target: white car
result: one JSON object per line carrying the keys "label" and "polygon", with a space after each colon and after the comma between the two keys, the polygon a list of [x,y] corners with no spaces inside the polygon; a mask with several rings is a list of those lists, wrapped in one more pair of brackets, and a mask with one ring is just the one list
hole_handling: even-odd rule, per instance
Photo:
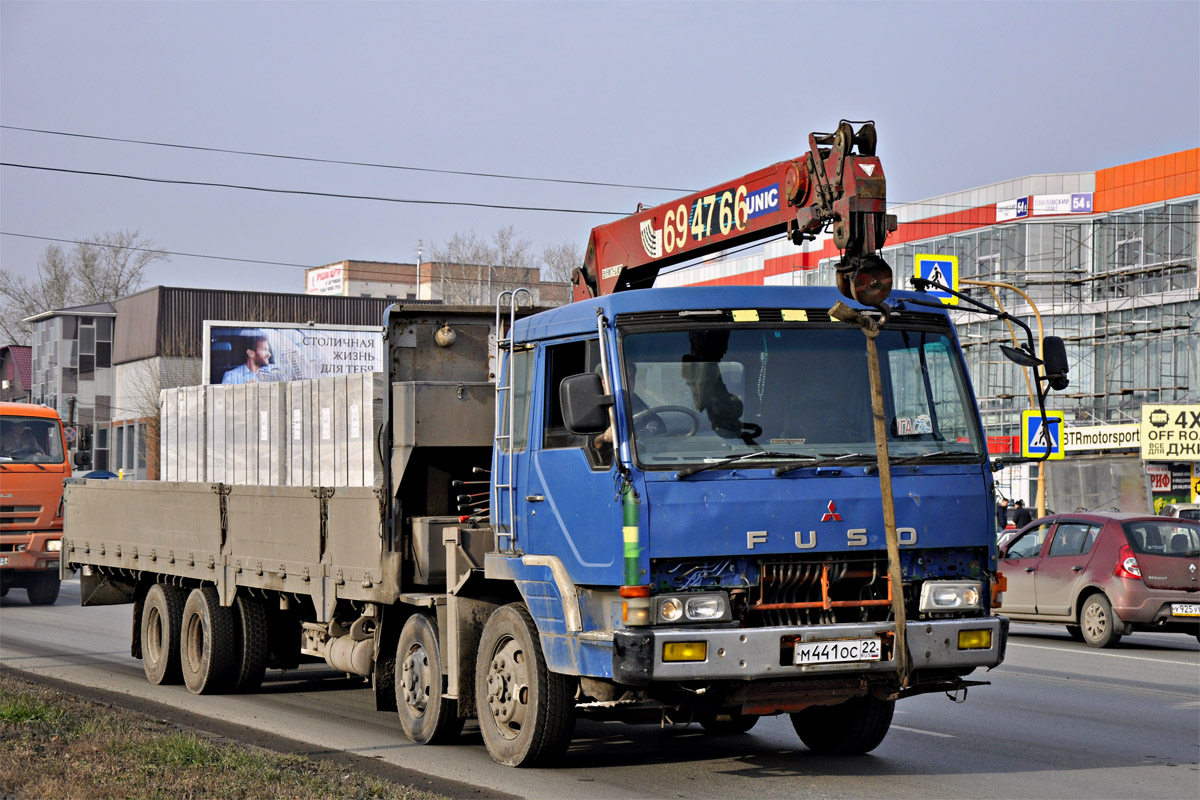
{"label": "white car", "polygon": [[1179,503],[1175,504],[1169,504],[1164,507],[1161,513],[1162,516],[1190,519],[1193,520],[1200,520],[1200,504],[1196,503]]}

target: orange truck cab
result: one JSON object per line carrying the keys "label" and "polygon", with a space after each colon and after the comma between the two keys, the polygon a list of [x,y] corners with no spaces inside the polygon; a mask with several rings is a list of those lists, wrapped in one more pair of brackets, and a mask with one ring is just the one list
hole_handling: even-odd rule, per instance
{"label": "orange truck cab", "polygon": [[57,598],[60,585],[60,556],[63,525],[62,512],[63,481],[72,474],[63,427],[57,412],[49,407],[24,403],[0,403],[0,596],[5,596],[12,587],[25,588],[31,605],[52,604]]}

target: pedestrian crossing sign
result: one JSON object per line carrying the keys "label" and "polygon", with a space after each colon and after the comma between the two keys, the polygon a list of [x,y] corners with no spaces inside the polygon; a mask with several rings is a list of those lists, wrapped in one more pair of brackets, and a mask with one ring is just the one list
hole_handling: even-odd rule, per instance
{"label": "pedestrian crossing sign", "polygon": [[1049,452],[1049,460],[1064,460],[1065,452],[1062,447],[1062,433],[1064,429],[1065,411],[1045,411],[1045,425],[1041,413],[1036,410],[1024,410],[1022,414],[1022,456],[1030,458],[1039,458]]}
{"label": "pedestrian crossing sign", "polygon": [[[958,260],[957,256],[951,255],[917,254],[915,258],[915,277],[935,282],[959,292],[959,283]],[[960,299],[944,291],[931,288],[925,292],[929,295],[938,299],[945,305],[958,305]]]}

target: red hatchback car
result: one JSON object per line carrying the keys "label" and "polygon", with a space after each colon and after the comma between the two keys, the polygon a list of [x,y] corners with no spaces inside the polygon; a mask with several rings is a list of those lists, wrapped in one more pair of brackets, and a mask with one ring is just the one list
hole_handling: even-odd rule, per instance
{"label": "red hatchback car", "polygon": [[1094,647],[1109,647],[1134,630],[1178,632],[1200,636],[1200,521],[1126,513],[1076,513],[1052,515],[1033,521],[1000,547],[1000,570],[1008,581],[1000,613],[1017,621],[1065,624],[1072,636]]}

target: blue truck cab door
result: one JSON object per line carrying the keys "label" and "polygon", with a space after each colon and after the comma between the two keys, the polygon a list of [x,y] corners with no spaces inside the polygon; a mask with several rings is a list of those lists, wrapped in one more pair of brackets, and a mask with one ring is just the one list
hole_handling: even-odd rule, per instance
{"label": "blue truck cab door", "polygon": [[599,342],[595,337],[539,345],[534,367],[528,449],[520,458],[518,499],[523,509],[518,515],[522,551],[559,557],[576,584],[620,584],[623,566],[622,511],[616,492],[613,445],[600,437],[570,433],[563,423],[559,386],[565,377],[599,369]]}

